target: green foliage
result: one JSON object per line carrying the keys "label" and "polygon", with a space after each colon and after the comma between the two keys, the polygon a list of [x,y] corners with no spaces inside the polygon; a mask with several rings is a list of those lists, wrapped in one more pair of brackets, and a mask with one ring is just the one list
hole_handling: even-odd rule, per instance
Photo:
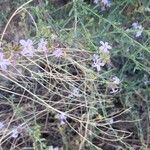
{"label": "green foliage", "polygon": [[[34,40],[34,44],[36,45],[40,38],[44,38],[48,40],[48,44],[50,51],[58,47],[65,49],[66,58],[60,61],[55,61],[51,58],[39,55],[35,60],[26,59],[30,62],[30,64],[26,63],[22,65],[27,71],[33,75],[34,80],[33,84],[30,80],[28,86],[31,84],[31,92],[35,97],[31,100],[45,107],[41,110],[44,112],[46,110],[49,114],[49,109],[54,108],[51,112],[59,113],[59,109],[68,112],[72,112],[75,108],[71,105],[86,105],[79,116],[79,113],[71,114],[70,121],[75,116],[74,121],[70,123],[63,134],[66,134],[65,139],[71,140],[70,145],[72,144],[71,136],[67,135],[72,131],[76,133],[81,132],[80,137],[83,138],[76,140],[80,142],[80,146],[85,142],[84,149],[95,149],[99,143],[94,143],[96,140],[101,141],[105,140],[105,136],[114,137],[114,142],[117,138],[120,146],[125,149],[133,149],[135,145],[120,138],[122,136],[128,135],[128,128],[124,131],[122,131],[122,124],[118,126],[111,125],[110,120],[114,117],[116,112],[121,112],[117,117],[125,110],[128,110],[126,115],[119,120],[119,121],[125,118],[124,125],[126,127],[128,120],[132,123],[130,131],[133,128],[133,136],[130,140],[134,139],[137,135],[138,141],[141,145],[138,147],[145,149],[149,147],[147,143],[149,129],[145,127],[147,123],[145,116],[148,116],[150,104],[149,99],[149,80],[150,64],[149,60],[150,56],[149,39],[150,41],[149,20],[149,16],[150,12],[149,8],[150,2],[146,0],[116,0],[112,1],[111,6],[102,11],[102,3],[95,5],[92,1],[74,0],[70,1],[64,5],[59,5],[55,4],[49,0],[38,1],[40,2],[34,2],[27,6],[26,9],[19,13],[21,22],[25,32],[28,32],[24,36],[28,36]],[[112,48],[106,59],[111,61],[109,66],[100,72],[91,69],[91,58],[94,53],[102,57],[99,47],[100,47],[100,41],[105,41],[111,44]],[[48,92],[50,97],[52,92],[56,93],[54,95],[60,99],[64,91],[71,92],[68,89],[69,86],[74,84],[78,85],[81,91],[80,92],[85,99],[86,103],[82,104],[84,100],[81,99],[74,102],[74,98],[70,98],[70,101],[65,103],[65,107],[61,108],[62,102],[64,101],[69,97],[65,96],[60,101],[59,108],[57,105],[55,99],[53,100],[53,96],[47,100],[45,100]],[[33,141],[34,149],[44,150],[46,147],[47,139],[41,138],[41,127],[37,125],[32,128],[31,134]],[[109,89],[107,86],[111,83],[110,78],[115,76],[117,76],[121,81],[119,93],[113,94],[108,93]],[[140,37],[135,36],[137,30],[133,30],[132,23],[137,22],[144,27],[143,31]],[[36,90],[34,91],[34,81],[48,91],[45,95],[36,94]],[[79,72],[81,81],[77,81],[71,78],[73,76],[69,71],[73,68]],[[26,1],[18,0],[12,2],[13,9],[7,11],[10,13]],[[39,67],[46,65],[44,72],[36,73],[31,69],[31,66]],[[4,11],[0,17],[0,22],[6,22],[8,16]],[[103,123],[96,127],[97,119],[101,124],[101,120],[109,124],[103,130]],[[89,57],[81,58],[79,54],[86,51]],[[61,75],[68,78],[60,82]],[[56,34],[58,38],[53,40],[51,36]],[[48,116],[45,122],[50,124]],[[53,121],[53,125],[57,126],[57,121]],[[49,106],[48,104],[51,101],[55,101]],[[58,108],[58,112],[55,109],[55,104]],[[57,75],[55,77],[51,76],[53,73]],[[50,119],[55,120],[52,115]],[[100,138],[105,134],[104,139]],[[25,79],[21,83],[27,82]],[[84,136],[85,129],[88,129],[85,134]],[[56,126],[54,130],[58,130]],[[77,126],[76,122],[80,123]],[[37,109],[37,114],[39,113]]]}
{"label": "green foliage", "polygon": [[31,134],[33,138],[33,143],[34,141],[33,146],[35,150],[37,149],[40,150],[44,150],[46,148],[45,139],[43,138],[41,138],[41,127],[38,125],[36,125],[36,127],[35,125],[31,131]]}

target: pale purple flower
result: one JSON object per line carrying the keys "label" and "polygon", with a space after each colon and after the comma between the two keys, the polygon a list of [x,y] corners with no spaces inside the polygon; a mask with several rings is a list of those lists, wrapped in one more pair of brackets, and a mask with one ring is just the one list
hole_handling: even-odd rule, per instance
{"label": "pale purple flower", "polygon": [[110,0],[101,0],[101,1],[106,7],[110,7],[111,5],[111,4]]}
{"label": "pale purple flower", "polygon": [[3,71],[7,70],[7,67],[11,64],[9,60],[4,58],[4,55],[1,51],[0,53],[0,67]]}
{"label": "pale purple flower", "polygon": [[58,58],[63,56],[63,52],[61,48],[58,48],[55,50],[54,51],[52,54],[52,56],[54,56]]}
{"label": "pale purple flower", "polygon": [[93,56],[93,61],[97,61],[99,58],[99,56],[95,54]]}
{"label": "pale purple flower", "polygon": [[78,97],[82,96],[80,94],[79,88],[75,87],[72,88],[74,89],[72,89],[70,97],[74,97],[74,96]]}
{"label": "pale purple flower", "polygon": [[57,117],[59,120],[61,125],[64,125],[66,121],[67,117],[66,118],[65,113],[61,112]]}
{"label": "pale purple flower", "polygon": [[134,22],[133,24],[132,22],[132,26],[134,29],[138,29],[139,23],[138,22]]}
{"label": "pale purple flower", "polygon": [[92,67],[94,67],[98,70],[96,71],[101,71],[101,66],[104,66],[105,65],[101,60],[98,55],[95,55],[94,53],[93,58],[93,62]]}
{"label": "pale purple flower", "polygon": [[13,129],[12,132],[11,137],[16,138],[18,137],[19,133],[17,128],[15,129]]}
{"label": "pale purple flower", "polygon": [[21,43],[22,49],[21,53],[24,57],[25,56],[33,57],[34,51],[33,43],[32,40],[28,39],[27,41],[23,40],[20,40],[20,45]]}
{"label": "pale purple flower", "polygon": [[100,41],[101,46],[98,48],[104,53],[109,53],[109,50],[113,48],[107,43],[109,42],[106,42]]}
{"label": "pale purple flower", "polygon": [[140,37],[142,34],[144,27],[143,29],[136,32],[135,37]]}
{"label": "pale purple flower", "polygon": [[132,23],[133,30],[134,29],[136,29],[137,30],[135,36],[136,37],[140,37],[144,29],[145,28],[141,26],[143,25],[141,25],[137,22],[136,22]]}
{"label": "pale purple flower", "polygon": [[46,40],[42,38],[38,44],[38,50],[48,51],[47,50],[47,44],[48,44],[47,40]]}

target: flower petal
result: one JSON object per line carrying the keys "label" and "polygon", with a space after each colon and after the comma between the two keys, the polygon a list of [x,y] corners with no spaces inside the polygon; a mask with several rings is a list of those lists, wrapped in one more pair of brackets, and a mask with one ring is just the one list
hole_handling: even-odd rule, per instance
{"label": "flower petal", "polygon": [[22,40],[19,41],[19,42],[22,46],[26,46],[26,41],[22,39]]}

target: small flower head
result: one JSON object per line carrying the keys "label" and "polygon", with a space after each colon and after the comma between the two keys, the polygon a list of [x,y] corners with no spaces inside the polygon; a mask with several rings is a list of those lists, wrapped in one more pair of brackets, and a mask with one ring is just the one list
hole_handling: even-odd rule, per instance
{"label": "small flower head", "polygon": [[138,22],[134,22],[133,24],[132,22],[132,26],[134,29],[138,29],[139,23]]}
{"label": "small flower head", "polygon": [[98,48],[102,51],[101,52],[105,53],[109,53],[109,50],[113,48],[107,43],[109,42],[106,42],[100,41],[101,46]]}
{"label": "small flower head", "polygon": [[140,37],[142,35],[143,29],[138,31],[137,31],[135,35],[135,37]]}
{"label": "small flower head", "polygon": [[6,71],[8,66],[11,64],[9,60],[4,58],[4,54],[1,52],[0,53],[0,68],[4,71]]}
{"label": "small flower head", "polygon": [[111,1],[109,0],[101,0],[101,2],[102,2],[104,6],[109,7],[111,6]]}
{"label": "small flower head", "polygon": [[64,125],[66,122],[67,116],[66,118],[65,113],[62,112],[55,117],[58,118],[60,122],[61,125]]}
{"label": "small flower head", "polygon": [[47,44],[48,44],[47,40],[46,40],[42,38],[38,44],[38,50],[41,51],[39,50],[47,51]]}
{"label": "small flower head", "polygon": [[80,93],[79,88],[75,87],[72,88],[74,89],[72,89],[70,97],[75,97],[73,96],[77,97],[80,97],[81,96]]}
{"label": "small flower head", "polygon": [[33,43],[32,40],[28,39],[27,41],[23,40],[20,40],[20,45],[21,43],[22,49],[21,53],[24,57],[25,56],[33,57],[34,51]]}
{"label": "small flower head", "polygon": [[58,48],[51,54],[57,58],[62,57],[63,56],[63,52],[61,48]]}
{"label": "small flower head", "polygon": [[136,37],[140,37],[141,36],[144,29],[142,26],[142,24],[141,26],[138,22],[134,22],[133,24],[132,22],[132,28],[137,30],[135,36]]}
{"label": "small flower head", "polygon": [[94,62],[98,60],[99,58],[100,57],[96,54],[93,55],[93,60]]}
{"label": "small flower head", "polygon": [[93,58],[93,62],[92,67],[95,67],[99,73],[100,70],[101,72],[101,66],[104,66],[105,65],[101,60],[98,55],[95,55],[94,53]]}
{"label": "small flower head", "polygon": [[16,138],[18,137],[19,133],[17,128],[13,129],[12,132],[11,137]]}

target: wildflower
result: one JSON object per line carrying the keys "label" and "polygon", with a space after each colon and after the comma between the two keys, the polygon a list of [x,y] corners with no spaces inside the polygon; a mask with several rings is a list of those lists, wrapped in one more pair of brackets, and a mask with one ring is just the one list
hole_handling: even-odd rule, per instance
{"label": "wildflower", "polygon": [[15,129],[13,129],[12,132],[11,137],[16,138],[18,137],[19,133],[17,128]]}
{"label": "wildflower", "polygon": [[33,43],[32,40],[28,39],[27,41],[23,40],[20,40],[20,45],[21,43],[22,49],[21,53],[24,57],[25,56],[33,57],[34,51]]}
{"label": "wildflower", "polygon": [[48,44],[47,40],[45,40],[42,38],[38,44],[38,50],[48,51],[47,50],[47,44]]}
{"label": "wildflower", "polygon": [[143,25],[141,25],[137,22],[136,22],[132,23],[133,30],[134,29],[138,30],[137,31],[135,35],[135,37],[140,37],[144,29],[142,26]]}
{"label": "wildflower", "polygon": [[93,61],[97,61],[99,58],[99,56],[95,54],[93,56]]}
{"label": "wildflower", "polygon": [[138,29],[138,24],[139,26],[138,22],[134,22],[133,24],[132,22],[132,26],[134,29]]}
{"label": "wildflower", "polygon": [[109,42],[106,42],[100,41],[101,46],[98,48],[104,53],[109,53],[109,50],[113,48],[107,43]]}
{"label": "wildflower", "polygon": [[62,56],[63,54],[63,53],[62,49],[58,48],[51,54],[54,56],[58,58]]}
{"label": "wildflower", "polygon": [[0,129],[1,131],[4,127],[4,125],[1,121],[0,123]]}
{"label": "wildflower", "polygon": [[109,7],[111,6],[111,1],[109,0],[101,0],[101,2],[102,2],[104,6]]}
{"label": "wildflower", "polygon": [[75,97],[80,97],[81,95],[80,96],[79,91],[80,93],[79,88],[74,87],[72,90],[70,97],[77,96]]}
{"label": "wildflower", "polygon": [[3,71],[7,70],[7,67],[11,64],[9,60],[8,59],[4,59],[4,55],[1,51],[0,54],[0,67]]}
{"label": "wildflower", "polygon": [[101,60],[98,55],[96,55],[94,54],[93,58],[93,62],[92,67],[94,67],[98,70],[96,71],[100,71],[101,70],[101,66],[104,66],[105,65]]}
{"label": "wildflower", "polygon": [[144,28],[140,28],[142,29],[138,28],[141,29],[135,33],[137,34],[134,36],[139,37],[143,34],[142,33]]}
{"label": "wildflower", "polygon": [[66,121],[67,117],[66,118],[65,113],[61,112],[60,114],[56,116],[59,120],[61,125],[64,125]]}
{"label": "wildflower", "polygon": [[121,81],[120,80],[117,76],[116,76],[112,78],[114,84],[119,85]]}

